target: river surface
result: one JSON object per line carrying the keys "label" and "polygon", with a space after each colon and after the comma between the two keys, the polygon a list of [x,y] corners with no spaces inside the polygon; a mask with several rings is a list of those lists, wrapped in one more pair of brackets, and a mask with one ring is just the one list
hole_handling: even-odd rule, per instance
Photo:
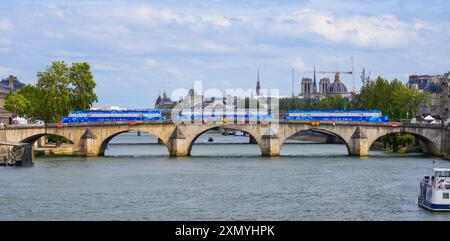
{"label": "river surface", "polygon": [[[248,144],[248,137],[237,137],[203,134],[193,147],[192,157],[170,158],[165,145],[157,145],[154,137],[147,135],[138,136],[134,133],[125,133],[112,140],[104,157],[86,158],[67,156],[37,157],[33,168],[0,167],[0,220],[450,220],[450,213],[433,213],[417,207],[417,197],[419,190],[419,181],[423,175],[431,175],[432,161],[436,160],[435,167],[450,167],[450,162],[434,157],[429,157],[418,154],[391,154],[383,152],[371,152],[368,158],[348,157],[345,145],[311,143],[290,141],[283,146],[280,157],[262,158],[257,145]],[[216,143],[207,143],[208,137],[213,137]]]}

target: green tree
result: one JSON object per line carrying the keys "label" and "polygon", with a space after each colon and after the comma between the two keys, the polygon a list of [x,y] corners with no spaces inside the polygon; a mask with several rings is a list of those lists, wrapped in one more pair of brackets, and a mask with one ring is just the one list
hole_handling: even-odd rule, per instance
{"label": "green tree", "polygon": [[[359,96],[358,95],[356,106],[360,109],[376,109],[381,110],[383,114],[388,116],[391,120],[410,119],[416,116],[419,110],[420,103],[430,102],[430,95],[411,88],[396,79],[390,82],[378,76],[375,81],[368,84],[363,87]],[[412,135],[401,133],[393,133],[382,138],[385,148],[389,148],[396,153],[400,146],[412,143],[413,137]]]}
{"label": "green tree", "polygon": [[40,91],[36,86],[29,84],[28,84],[19,89],[16,93],[22,95],[28,102],[29,100],[29,104],[27,108],[24,112],[23,114],[27,116],[32,118],[34,120],[37,118],[41,118],[41,109],[43,104],[41,96]]}
{"label": "green tree", "polygon": [[30,105],[30,101],[29,101],[22,95],[17,93],[13,93],[6,96],[4,106],[5,109],[16,114],[17,115],[21,116],[25,115],[27,110]]}
{"label": "green tree", "polygon": [[317,109],[324,110],[344,110],[351,109],[352,106],[350,101],[340,96],[327,96],[319,101],[317,104]]}
{"label": "green tree", "polygon": [[37,73],[38,80],[36,87],[30,85],[26,86],[21,89],[22,94],[32,103],[27,113],[34,118],[40,118],[47,122],[56,122],[61,120],[62,116],[67,115],[70,110],[85,110],[90,108],[93,102],[98,101],[97,96],[93,91],[96,85],[88,63],[84,62],[80,63],[73,63],[70,68],[64,61],[55,61],[44,71]]}
{"label": "green tree", "polygon": [[80,63],[73,63],[69,71],[70,91],[71,105],[72,109],[77,110],[85,110],[91,108],[93,102],[98,102],[97,96],[94,91],[96,84],[94,80],[93,75],[90,70],[90,65],[85,62]]}
{"label": "green tree", "polygon": [[368,84],[361,89],[361,92],[357,99],[356,107],[360,109],[376,109],[381,110],[383,114],[388,116],[391,119],[409,119],[413,117],[417,114],[421,103],[430,101],[430,97],[429,94],[420,92],[418,90],[410,88],[398,80],[394,80],[390,82],[378,76],[375,81]]}
{"label": "green tree", "polygon": [[339,96],[329,96],[319,100],[309,98],[303,99],[295,98],[284,98],[279,100],[279,108],[280,112],[285,113],[291,110],[341,110],[352,109],[352,103],[348,100]]}
{"label": "green tree", "polygon": [[42,116],[46,122],[55,122],[59,121],[63,115],[67,115],[71,109],[71,103],[69,86],[70,82],[68,72],[69,74],[69,69],[67,65],[62,61],[54,61],[51,66],[47,67],[45,71],[37,73],[38,80],[37,83],[37,88],[41,91],[42,95],[41,97],[43,104],[40,109]]}

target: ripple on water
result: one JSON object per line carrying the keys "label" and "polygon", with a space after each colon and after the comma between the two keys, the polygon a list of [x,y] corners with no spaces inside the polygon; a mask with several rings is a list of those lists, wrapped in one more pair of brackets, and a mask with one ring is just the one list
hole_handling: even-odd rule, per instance
{"label": "ripple on water", "polygon": [[[167,157],[167,148],[162,145],[126,145],[120,144],[110,145],[105,157],[88,158],[74,157],[39,157],[34,168],[0,168],[0,219],[5,220],[206,220],[449,220],[450,213],[431,213],[417,207],[418,182],[422,176],[430,174],[433,160],[437,161],[436,166],[450,166],[450,162],[421,155],[392,155],[381,152],[373,152],[368,158],[347,157],[345,145],[311,144],[294,144],[284,145],[280,157],[262,159],[258,146],[230,141],[226,144],[208,144],[194,145],[191,157],[177,158]],[[199,137],[200,142],[208,135]],[[131,141],[133,137],[127,136],[127,141]]]}

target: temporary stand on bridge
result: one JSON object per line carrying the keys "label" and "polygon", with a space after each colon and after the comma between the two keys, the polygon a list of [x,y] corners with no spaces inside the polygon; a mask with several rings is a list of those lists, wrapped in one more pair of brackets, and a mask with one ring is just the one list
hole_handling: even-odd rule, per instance
{"label": "temporary stand on bridge", "polygon": [[0,142],[0,145],[4,151],[4,152],[0,154],[1,159],[0,161],[0,165],[5,166],[20,166],[27,167],[33,165],[33,155],[32,148],[31,144],[27,143],[2,142]]}

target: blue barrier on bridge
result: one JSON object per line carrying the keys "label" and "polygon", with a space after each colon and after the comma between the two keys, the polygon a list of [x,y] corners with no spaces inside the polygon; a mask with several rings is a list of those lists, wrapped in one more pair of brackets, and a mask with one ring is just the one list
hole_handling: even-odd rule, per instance
{"label": "blue barrier on bridge", "polygon": [[367,122],[386,122],[389,120],[387,116],[383,116],[380,110],[290,110],[289,115],[284,117],[285,120],[306,120],[310,121],[314,120],[323,121],[344,121]]}
{"label": "blue barrier on bridge", "polygon": [[100,110],[90,110],[88,111],[71,111],[67,117],[63,117],[62,120],[63,123],[72,123],[95,122],[104,122],[127,121],[144,121],[163,120],[167,119],[163,116],[161,116],[161,110],[114,110],[110,111]]}

